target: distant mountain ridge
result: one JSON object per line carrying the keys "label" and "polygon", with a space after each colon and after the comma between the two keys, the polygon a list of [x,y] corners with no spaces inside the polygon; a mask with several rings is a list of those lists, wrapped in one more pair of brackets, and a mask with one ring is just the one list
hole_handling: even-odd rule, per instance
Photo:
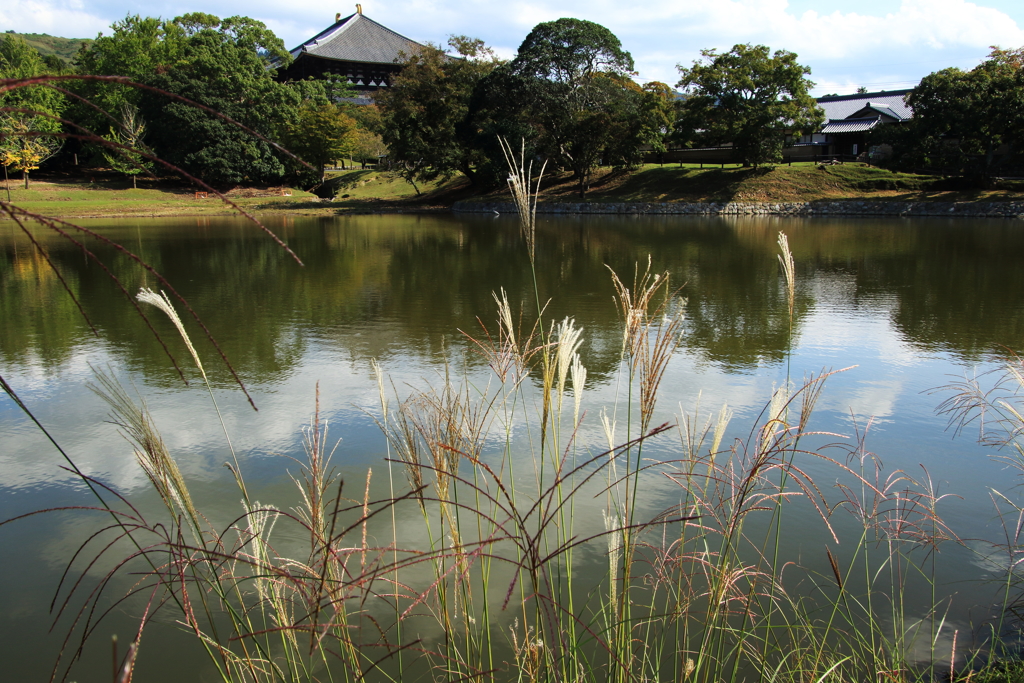
{"label": "distant mountain ridge", "polygon": [[44,57],[51,55],[55,56],[66,62],[70,62],[75,56],[83,45],[87,46],[92,43],[92,39],[67,38],[51,36],[47,34],[27,33],[19,33],[11,30],[0,34],[0,41],[9,36],[19,36]]}

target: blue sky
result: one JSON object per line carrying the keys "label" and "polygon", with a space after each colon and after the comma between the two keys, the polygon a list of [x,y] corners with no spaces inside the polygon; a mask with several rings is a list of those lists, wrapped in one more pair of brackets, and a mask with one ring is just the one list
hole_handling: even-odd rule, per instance
{"label": "blue sky", "polygon": [[[660,80],[673,85],[678,79],[676,64],[690,65],[702,48],[727,49],[736,43],[752,42],[797,52],[802,63],[811,67],[816,94],[849,93],[862,85],[873,91],[912,87],[923,75],[948,66],[971,68],[987,55],[990,45],[1024,47],[1024,2],[1005,0],[862,0],[856,3],[801,0],[714,0],[700,4],[691,0],[648,0],[642,4],[608,0],[510,0],[500,3],[477,0],[365,0],[364,14],[416,41],[442,43],[453,33],[480,37],[503,56],[510,57],[534,24],[567,16],[595,21],[611,29],[634,56],[641,81]],[[335,13],[352,14],[355,4],[328,5],[318,0],[158,0],[142,5],[121,0],[13,0],[0,5],[0,31],[43,32],[66,37],[93,37],[130,12],[169,18],[190,11],[203,11],[224,17],[241,14],[265,21],[291,48],[333,22]]]}

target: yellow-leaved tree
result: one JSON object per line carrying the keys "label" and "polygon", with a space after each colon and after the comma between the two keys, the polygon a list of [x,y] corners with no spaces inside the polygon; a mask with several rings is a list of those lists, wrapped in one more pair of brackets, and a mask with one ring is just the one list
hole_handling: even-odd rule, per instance
{"label": "yellow-leaved tree", "polygon": [[[64,140],[59,136],[62,126],[59,119],[65,107],[65,96],[49,85],[33,85],[0,90],[0,160],[5,166],[22,172],[26,190],[29,182],[29,172],[38,168],[41,163],[58,152]],[[0,79],[26,79],[46,73],[50,70],[38,53],[18,36],[7,36],[0,44]]]}

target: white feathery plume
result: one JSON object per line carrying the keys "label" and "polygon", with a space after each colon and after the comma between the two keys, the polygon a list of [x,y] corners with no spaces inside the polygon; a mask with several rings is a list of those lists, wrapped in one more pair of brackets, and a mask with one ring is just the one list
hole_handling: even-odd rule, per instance
{"label": "white feathery plume", "polygon": [[763,454],[767,452],[778,429],[783,417],[783,413],[787,405],[789,397],[789,385],[787,383],[774,390],[772,396],[769,407],[768,419],[762,429],[760,451]]}
{"label": "white feathery plume", "polygon": [[220,421],[234,465],[232,472],[238,485],[247,500],[248,494],[244,482],[241,477],[240,467],[227,428],[208,379],[199,357],[181,320],[165,292],[158,294],[149,288],[141,287],[137,297],[138,301],[153,305],[165,313],[178,330],[203,378]]}
{"label": "white feathery plume", "polygon": [[617,597],[617,581],[622,549],[622,535],[618,527],[617,516],[602,509],[602,515],[608,538],[609,576],[610,580],[609,591],[610,602],[612,609],[616,611]]}
{"label": "white feathery plume", "polygon": [[503,287],[499,289],[501,293],[500,299],[496,293],[492,292],[492,296],[497,304],[499,317],[499,323],[504,332],[510,346],[518,355],[518,349],[514,330],[511,309],[506,292]]}
{"label": "white feathery plume", "polygon": [[712,461],[720,448],[724,433],[732,417],[733,413],[728,407],[728,403],[724,403],[718,417],[713,434],[713,441],[710,450]]}
{"label": "white feathery plume", "polygon": [[206,374],[198,355],[187,333],[181,320],[166,294],[162,292],[159,294],[148,288],[142,287],[137,296],[138,301],[150,304],[162,310],[168,317],[178,330],[202,375],[206,380]]}
{"label": "white feathery plume", "polygon": [[555,327],[554,336],[557,340],[556,359],[556,369],[558,380],[557,390],[560,402],[565,388],[565,382],[573,362],[573,358],[576,354],[582,342],[581,336],[582,328],[576,328],[572,318],[567,317]]}
{"label": "white feathery plume", "polygon": [[248,539],[252,544],[254,557],[260,570],[256,580],[257,593],[263,601],[272,597],[272,583],[268,578],[270,574],[268,570],[272,562],[269,539],[272,529],[280,514],[276,509],[264,509],[258,501],[250,505],[242,499],[243,510],[245,510],[248,524]]}
{"label": "white feathery plume", "polygon": [[778,257],[786,278],[787,288],[788,307],[791,324],[793,319],[795,306],[795,264],[793,256],[788,243],[788,238],[781,230],[778,234],[778,242],[781,252]]}
{"label": "white feathery plume", "polygon": [[587,376],[587,370],[581,361],[578,353],[574,354],[570,371],[571,375],[574,395],[574,425],[579,425],[579,416],[581,403]]}
{"label": "white feathery plume", "polygon": [[377,382],[379,397],[385,422],[387,420],[389,403],[384,384],[384,375],[382,369],[375,358],[370,360],[371,369]]}

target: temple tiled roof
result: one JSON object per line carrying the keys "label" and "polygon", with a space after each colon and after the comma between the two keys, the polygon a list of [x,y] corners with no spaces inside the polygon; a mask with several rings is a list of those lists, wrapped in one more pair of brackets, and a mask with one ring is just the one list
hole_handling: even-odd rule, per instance
{"label": "temple tiled roof", "polygon": [[826,119],[833,120],[846,119],[859,113],[868,108],[899,120],[906,120],[913,116],[912,110],[903,99],[911,90],[892,91],[839,96],[826,96],[817,99],[817,103],[824,111]]}
{"label": "temple tiled roof", "polygon": [[402,53],[409,55],[421,49],[422,45],[391,30],[359,13],[341,19],[331,26],[291,51],[292,59],[297,59],[304,54],[327,59],[380,64],[392,64],[399,60]]}
{"label": "temple tiled roof", "polygon": [[882,117],[877,116],[873,117],[848,119],[830,119],[822,128],[821,133],[828,134],[862,132],[870,130],[880,123]]}

